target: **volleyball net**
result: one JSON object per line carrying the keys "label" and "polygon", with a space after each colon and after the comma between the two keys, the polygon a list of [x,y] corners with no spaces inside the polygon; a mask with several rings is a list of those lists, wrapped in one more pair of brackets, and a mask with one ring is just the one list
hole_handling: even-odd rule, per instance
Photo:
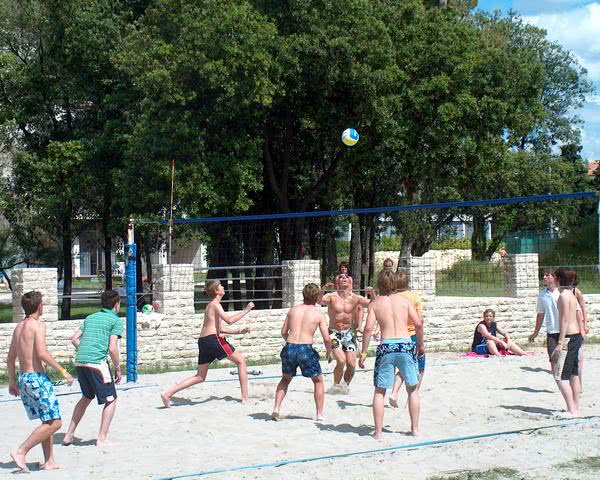
{"label": "volleyball net", "polygon": [[190,283],[178,274],[178,269],[193,269],[194,305],[200,311],[209,300],[205,291],[206,283],[212,279],[219,280],[227,291],[222,303],[227,310],[239,310],[252,300],[258,309],[289,307],[288,290],[298,289],[303,282],[313,281],[330,289],[341,265],[346,266],[356,292],[363,292],[367,286],[377,287],[376,278],[386,259],[390,259],[394,270],[405,269],[412,275],[411,287],[425,294],[451,296],[501,296],[514,294],[511,288],[528,288],[532,291],[541,287],[542,271],[568,265],[578,271],[580,288],[586,293],[600,293],[598,241],[598,199],[595,191],[562,194],[344,210],[201,218],[182,218],[169,221],[143,222],[144,236],[141,248],[153,247],[142,269],[142,274],[151,294],[155,280],[152,264],[166,266],[170,272],[167,290],[180,290],[181,282]]}

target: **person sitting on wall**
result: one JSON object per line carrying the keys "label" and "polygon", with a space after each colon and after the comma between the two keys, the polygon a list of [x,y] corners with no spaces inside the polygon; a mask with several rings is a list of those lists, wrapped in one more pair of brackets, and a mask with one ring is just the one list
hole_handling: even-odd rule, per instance
{"label": "person sitting on wall", "polygon": [[[516,355],[525,355],[525,353],[517,344],[510,340],[509,336],[500,329],[495,321],[495,311],[492,309],[486,309],[483,313],[483,321],[479,322],[475,330],[472,345],[472,351],[481,355],[500,355],[500,351],[506,351]],[[504,338],[502,339],[497,336],[499,334]]]}

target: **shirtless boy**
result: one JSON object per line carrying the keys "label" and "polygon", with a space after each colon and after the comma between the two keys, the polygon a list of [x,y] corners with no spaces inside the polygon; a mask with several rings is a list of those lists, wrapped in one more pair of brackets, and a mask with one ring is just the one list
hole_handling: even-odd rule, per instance
{"label": "shirtless boy", "polygon": [[303,288],[304,303],[292,307],[288,313],[281,330],[282,337],[286,340],[286,344],[282,350],[280,356],[282,360],[282,378],[277,387],[273,412],[271,418],[278,421],[281,404],[287,392],[288,386],[300,367],[302,375],[312,379],[314,386],[314,396],[316,407],[316,420],[323,420],[324,394],[324,383],[318,353],[313,347],[314,335],[318,326],[323,338],[328,356],[331,352],[331,340],[328,334],[324,314],[315,306],[321,289],[316,284],[310,283]]}
{"label": "shirtless boy", "polygon": [[[422,309],[422,301],[420,297],[409,289],[409,278],[406,272],[401,271],[395,273],[396,285],[395,293],[398,293],[408,299],[415,308],[417,314],[424,324]],[[403,382],[399,371],[397,372],[393,388],[389,398],[390,407],[398,408],[397,398]],[[424,375],[426,360],[425,355],[418,357],[418,363],[419,379],[417,389],[419,389]],[[417,343],[416,331],[415,326],[409,322],[408,326],[409,334],[413,342]],[[385,270],[385,261],[384,268]]]}
{"label": "shirtless boy", "polygon": [[556,346],[552,354],[553,374],[567,407],[567,415],[572,416],[579,416],[579,400],[581,392],[578,361],[581,347],[585,338],[585,327],[582,317],[577,315],[577,300],[573,292],[576,275],[574,270],[567,268],[558,268],[554,274],[559,285],[560,295],[557,303],[559,324],[560,331]]}
{"label": "shirtless boy", "polygon": [[[392,388],[394,383],[395,369],[399,369],[405,384],[408,395],[409,412],[411,420],[411,434],[417,435],[420,407],[419,396],[417,387],[418,383],[417,355],[424,356],[423,337],[423,323],[410,301],[398,293],[394,293],[396,280],[393,272],[384,270],[378,275],[379,295],[368,307],[368,314],[363,337],[362,348],[359,361],[359,367],[364,368],[372,330],[375,322],[380,326],[382,340],[377,349],[374,376],[373,414],[375,426],[374,439],[380,439],[382,434],[384,411],[384,399],[386,390]],[[409,334],[408,327],[409,321],[415,326],[417,342],[413,342]]]}
{"label": "shirtless boy", "polygon": [[[209,280],[206,285],[206,292],[212,300],[208,304],[205,310],[204,321],[198,344],[199,353],[198,360],[198,369],[196,375],[189,377],[160,395],[165,407],[170,408],[171,399],[174,394],[184,389],[205,381],[209,365],[214,359],[221,360],[226,358],[237,365],[241,391],[241,400],[244,404],[248,399],[248,375],[245,360],[242,354],[235,351],[234,347],[221,336],[222,333],[231,334],[240,334],[249,332],[249,328],[234,328],[227,326],[234,324],[248,314],[255,307],[252,302],[248,303],[244,310],[236,314],[227,314],[220,303],[225,293],[225,289],[218,280]],[[227,325],[220,325],[224,321]]]}
{"label": "shirtless boy", "polygon": [[[48,470],[61,468],[56,463],[53,456],[53,435],[62,425],[61,416],[58,402],[51,382],[45,373],[43,364],[45,363],[61,373],[68,385],[72,385],[73,379],[69,373],[57,363],[47,349],[46,342],[46,325],[40,318],[43,312],[42,296],[40,292],[31,291],[23,295],[21,302],[26,316],[16,327],[13,333],[7,361],[10,394],[21,397],[24,406],[30,420],[39,418],[42,422],[20,446],[10,454],[18,467],[23,471],[28,471],[26,460],[26,455],[35,446],[41,442],[45,460],[41,468]],[[15,371],[15,360],[19,359],[20,373],[17,381]]]}
{"label": "shirtless boy", "polygon": [[[354,375],[356,364],[356,352],[358,348],[357,342],[356,331],[359,326],[357,317],[354,313],[358,306],[363,307],[369,305],[369,299],[353,293],[351,281],[347,275],[341,274],[336,277],[335,286],[337,291],[323,295],[320,303],[328,306],[329,324],[329,332],[332,342],[332,352],[337,364],[334,370],[334,389],[347,392],[350,383]],[[346,385],[342,387],[341,382],[343,377]]]}

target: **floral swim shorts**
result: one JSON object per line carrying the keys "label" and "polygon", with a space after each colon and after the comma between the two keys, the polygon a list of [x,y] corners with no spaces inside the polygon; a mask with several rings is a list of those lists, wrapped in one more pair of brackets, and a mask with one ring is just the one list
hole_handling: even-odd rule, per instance
{"label": "floral swim shorts", "polygon": [[21,399],[30,420],[39,418],[43,422],[56,419],[61,419],[59,404],[51,382],[45,373],[37,372],[31,373],[20,373],[18,380],[18,388]]}

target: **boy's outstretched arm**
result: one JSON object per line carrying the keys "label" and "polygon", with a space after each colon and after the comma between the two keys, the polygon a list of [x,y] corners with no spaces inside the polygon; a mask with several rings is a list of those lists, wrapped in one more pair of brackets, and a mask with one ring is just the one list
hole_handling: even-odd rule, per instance
{"label": "boy's outstretched arm", "polygon": [[40,322],[38,326],[38,330],[35,337],[35,348],[39,359],[44,363],[50,366],[60,373],[67,382],[68,386],[73,383],[73,378],[52,356],[47,349],[46,338],[46,326],[44,322]]}
{"label": "boy's outstretched arm", "polygon": [[363,333],[362,346],[361,352],[359,358],[359,364],[360,368],[364,368],[365,364],[365,360],[367,355],[369,343],[372,335],[374,325],[376,318],[372,304],[369,304],[367,318],[365,326]]}
{"label": "boy's outstretched arm", "polygon": [[236,314],[230,315],[226,313],[221,305],[217,305],[217,313],[220,319],[227,323],[228,325],[232,325],[238,321],[251,311],[255,306],[253,302],[249,302],[243,311]]}
{"label": "boy's outstretched arm", "polygon": [[332,342],[328,332],[327,324],[326,323],[325,316],[323,315],[321,320],[319,324],[319,329],[323,339],[326,350],[326,355],[328,359],[331,357],[332,351]]}
{"label": "boy's outstretched arm", "polygon": [[18,396],[18,387],[16,379],[16,364],[15,366],[17,355],[16,340],[16,336],[13,330],[13,333],[9,352],[7,358],[7,367],[9,382],[9,393],[15,396]]}

